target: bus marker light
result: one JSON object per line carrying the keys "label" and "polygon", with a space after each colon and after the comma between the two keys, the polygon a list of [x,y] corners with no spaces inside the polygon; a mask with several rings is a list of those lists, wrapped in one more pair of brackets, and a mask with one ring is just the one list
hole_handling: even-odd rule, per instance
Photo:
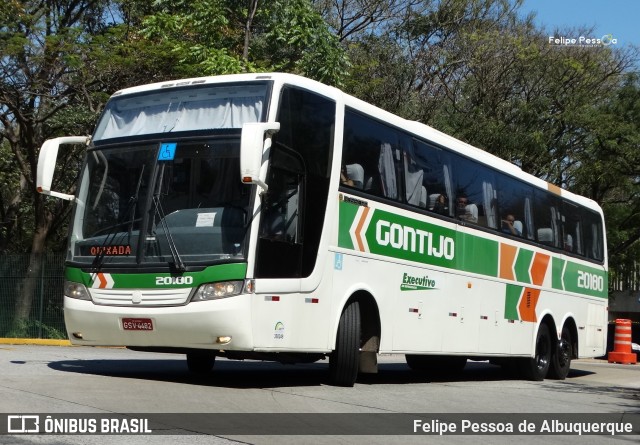
{"label": "bus marker light", "polygon": [[83,334],[80,332],[73,332],[72,335],[74,338],[79,339],[83,339]]}
{"label": "bus marker light", "polygon": [[280,297],[278,296],[265,296],[265,301],[271,301],[278,302],[280,301]]}
{"label": "bus marker light", "polygon": [[409,308],[409,312],[413,313],[417,313],[420,311],[416,308]]}
{"label": "bus marker light", "polygon": [[488,316],[480,316],[480,319],[483,320],[488,320]]}
{"label": "bus marker light", "polygon": [[449,316],[453,317],[457,317],[458,314],[453,312],[448,314],[450,315]]}
{"label": "bus marker light", "polygon": [[319,303],[319,299],[317,298],[305,298],[305,303],[310,303],[314,304]]}
{"label": "bus marker light", "polygon": [[232,338],[231,336],[218,336],[216,339],[216,343],[221,344],[227,344],[231,342]]}

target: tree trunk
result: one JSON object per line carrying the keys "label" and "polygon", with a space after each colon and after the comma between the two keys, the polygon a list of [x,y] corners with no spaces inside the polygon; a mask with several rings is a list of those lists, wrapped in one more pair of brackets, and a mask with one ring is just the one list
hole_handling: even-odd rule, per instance
{"label": "tree trunk", "polygon": [[42,269],[42,260],[46,237],[50,227],[45,224],[37,228],[33,239],[28,268],[16,303],[11,331],[13,336],[22,337],[28,334],[29,317],[32,309],[34,296]]}
{"label": "tree trunk", "polygon": [[251,35],[251,29],[252,23],[256,13],[258,5],[258,0],[250,0],[248,10],[248,15],[247,20],[245,24],[245,31],[244,42],[243,53],[242,57],[245,62],[248,62],[249,51]]}

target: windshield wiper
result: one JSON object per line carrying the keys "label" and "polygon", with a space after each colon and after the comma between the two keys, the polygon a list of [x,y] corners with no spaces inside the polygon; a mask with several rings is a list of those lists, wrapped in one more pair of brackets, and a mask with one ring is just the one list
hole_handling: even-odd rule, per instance
{"label": "windshield wiper", "polygon": [[[134,224],[142,218],[135,219],[136,208],[139,198],[139,193],[145,169],[145,165],[143,164],[139,175],[135,192],[136,193],[129,198],[127,209],[123,214],[121,219],[114,224],[101,229],[93,234],[94,237],[100,233],[106,232],[106,236],[103,242],[99,253],[95,258],[92,265],[96,272],[102,268],[106,254],[107,249],[105,247],[110,246],[115,239],[118,232],[118,228],[127,225],[128,227],[128,234],[127,238],[130,244]],[[128,220],[128,218],[131,213],[131,216]]]}
{"label": "windshield wiper", "polygon": [[159,215],[162,227],[166,237],[176,270],[180,272],[185,272],[186,268],[177,249],[177,247],[175,243],[166,221],[166,215],[163,209],[160,201],[160,197],[164,172],[164,165],[162,165],[158,180],[158,186],[153,196],[153,201],[155,208],[155,215]]}

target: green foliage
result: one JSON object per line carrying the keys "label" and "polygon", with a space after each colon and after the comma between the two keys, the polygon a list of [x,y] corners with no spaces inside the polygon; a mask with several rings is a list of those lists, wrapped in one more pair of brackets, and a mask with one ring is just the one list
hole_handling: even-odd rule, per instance
{"label": "green foliage", "polygon": [[266,70],[271,70],[297,73],[329,84],[341,85],[348,67],[348,60],[335,35],[330,32],[326,23],[320,15],[313,8],[308,0],[272,0],[259,17],[264,21],[264,34],[258,38],[254,52],[256,59],[264,61],[259,65]]}
{"label": "green foliage", "polygon": [[62,339],[66,340],[68,338],[65,332],[61,330],[43,323],[37,320],[30,319],[28,320],[20,320],[12,326],[12,328],[2,334],[3,337],[12,338],[34,338],[38,337],[38,333],[40,334],[39,338],[50,339]]}
{"label": "green foliage", "polygon": [[227,18],[224,1],[220,0],[177,1],[169,0],[158,0],[153,3],[154,8],[152,13],[143,19],[140,35],[158,47],[159,51],[165,51],[176,58],[175,74],[179,76],[194,76],[224,74],[243,71],[246,67],[236,54],[230,53],[229,48],[234,45],[234,33]]}
{"label": "green foliage", "polygon": [[297,73],[332,84],[339,84],[346,73],[347,59],[335,36],[331,34],[322,18],[311,6],[308,0],[276,0],[269,2],[259,2],[255,17],[251,18],[246,3],[232,0],[215,0],[181,1],[157,0],[153,5],[153,11],[143,19],[140,34],[155,51],[163,52],[174,60],[173,71],[176,76],[195,76],[262,71],[284,71]]}

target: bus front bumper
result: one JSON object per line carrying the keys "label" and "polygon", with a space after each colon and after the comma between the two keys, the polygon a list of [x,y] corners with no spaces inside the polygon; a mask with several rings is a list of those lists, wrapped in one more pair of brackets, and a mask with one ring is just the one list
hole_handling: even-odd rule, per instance
{"label": "bus front bumper", "polygon": [[219,300],[196,302],[179,306],[152,307],[148,306],[109,306],[97,305],[90,301],[64,297],[64,311],[66,328],[72,344],[90,346],[123,346],[191,348],[221,350],[252,350],[252,340],[250,295],[239,295]]}

